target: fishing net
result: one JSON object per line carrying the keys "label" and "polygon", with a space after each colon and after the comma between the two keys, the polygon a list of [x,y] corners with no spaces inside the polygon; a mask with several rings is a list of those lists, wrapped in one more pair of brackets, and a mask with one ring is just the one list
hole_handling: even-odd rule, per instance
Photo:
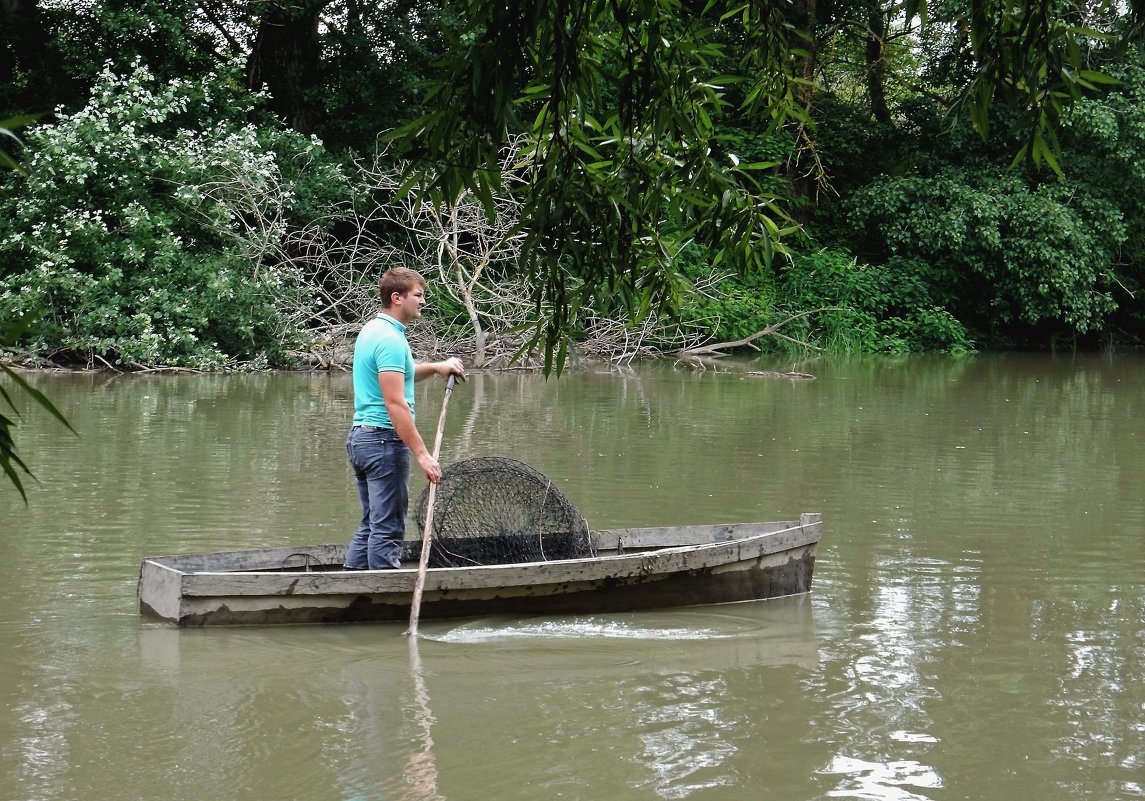
{"label": "fishing net", "polygon": [[[478,457],[459,461],[445,467],[435,493],[429,567],[455,567],[582,558],[596,555],[597,543],[584,518],[561,491],[544,475],[522,462],[506,457]],[[415,504],[415,519],[419,531],[424,531],[427,513],[429,489],[428,485]]]}

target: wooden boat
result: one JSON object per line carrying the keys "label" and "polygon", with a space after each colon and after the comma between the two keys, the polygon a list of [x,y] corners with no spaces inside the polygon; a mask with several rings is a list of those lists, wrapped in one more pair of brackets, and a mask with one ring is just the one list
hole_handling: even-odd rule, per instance
{"label": "wooden boat", "polygon": [[[614,612],[756,600],[806,593],[810,590],[816,549],[823,527],[820,513],[806,513],[797,521],[619,529],[602,532],[598,555],[593,558],[457,568],[431,568],[427,574],[420,611],[421,620],[508,614],[546,614]],[[140,614],[182,626],[286,624],[408,620],[421,542],[406,542],[402,561],[410,566],[398,570],[368,571],[342,569],[346,545],[291,547],[143,558],[139,573]]]}

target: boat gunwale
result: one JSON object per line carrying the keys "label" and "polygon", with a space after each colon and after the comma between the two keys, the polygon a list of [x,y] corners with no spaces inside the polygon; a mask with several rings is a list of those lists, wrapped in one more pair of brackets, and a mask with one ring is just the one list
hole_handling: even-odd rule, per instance
{"label": "boat gunwale", "polygon": [[[426,580],[426,591],[469,590],[601,580],[644,574],[669,574],[689,570],[717,567],[817,544],[821,537],[821,514],[804,514],[796,521],[618,529],[601,532],[602,539],[615,537],[621,547],[626,533],[639,540],[655,533],[695,529],[712,535],[722,530],[728,538],[709,542],[648,548],[632,545],[633,550],[586,558],[483,566],[429,568]],[[417,571],[412,568],[381,571],[346,570],[290,571],[279,568],[259,570],[188,570],[177,566],[180,559],[233,558],[269,551],[282,552],[291,548],[272,548],[143,558],[140,577],[149,563],[178,581],[180,594],[186,597],[363,594],[398,594],[411,592]],[[340,547],[330,544],[299,547],[320,550]],[[758,527],[769,527],[764,531],[749,533]]]}

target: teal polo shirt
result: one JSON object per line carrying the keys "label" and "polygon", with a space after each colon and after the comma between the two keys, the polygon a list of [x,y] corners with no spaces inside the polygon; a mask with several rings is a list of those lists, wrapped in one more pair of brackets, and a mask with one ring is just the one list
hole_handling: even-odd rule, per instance
{"label": "teal polo shirt", "polygon": [[404,374],[404,395],[412,414],[415,403],[415,366],[411,350],[405,335],[405,326],[394,318],[384,313],[378,313],[376,317],[366,323],[359,334],[354,347],[353,376],[355,411],[352,425],[367,425],[385,428],[394,428],[385,405],[379,382],[379,372],[400,372]]}

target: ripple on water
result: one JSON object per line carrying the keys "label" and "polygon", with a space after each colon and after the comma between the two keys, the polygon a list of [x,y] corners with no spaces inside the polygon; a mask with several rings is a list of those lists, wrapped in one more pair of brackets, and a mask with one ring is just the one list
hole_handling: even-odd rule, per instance
{"label": "ripple on water", "polygon": [[943,788],[944,784],[941,777],[933,767],[911,760],[890,761],[886,762],[869,761],[839,755],[833,758],[829,765],[820,772],[825,775],[839,777],[835,788],[827,793],[828,797],[836,797],[854,799],[870,799],[880,801],[928,801],[932,796],[915,790],[930,790]]}
{"label": "ripple on water", "polygon": [[795,665],[811,669],[819,659],[810,603],[804,598],[647,613],[533,618],[487,618],[456,624],[433,623],[421,631],[426,664],[434,666],[464,662],[472,669],[481,666],[527,672],[559,661],[564,671],[596,671],[644,666],[661,672],[730,669],[737,667]]}

